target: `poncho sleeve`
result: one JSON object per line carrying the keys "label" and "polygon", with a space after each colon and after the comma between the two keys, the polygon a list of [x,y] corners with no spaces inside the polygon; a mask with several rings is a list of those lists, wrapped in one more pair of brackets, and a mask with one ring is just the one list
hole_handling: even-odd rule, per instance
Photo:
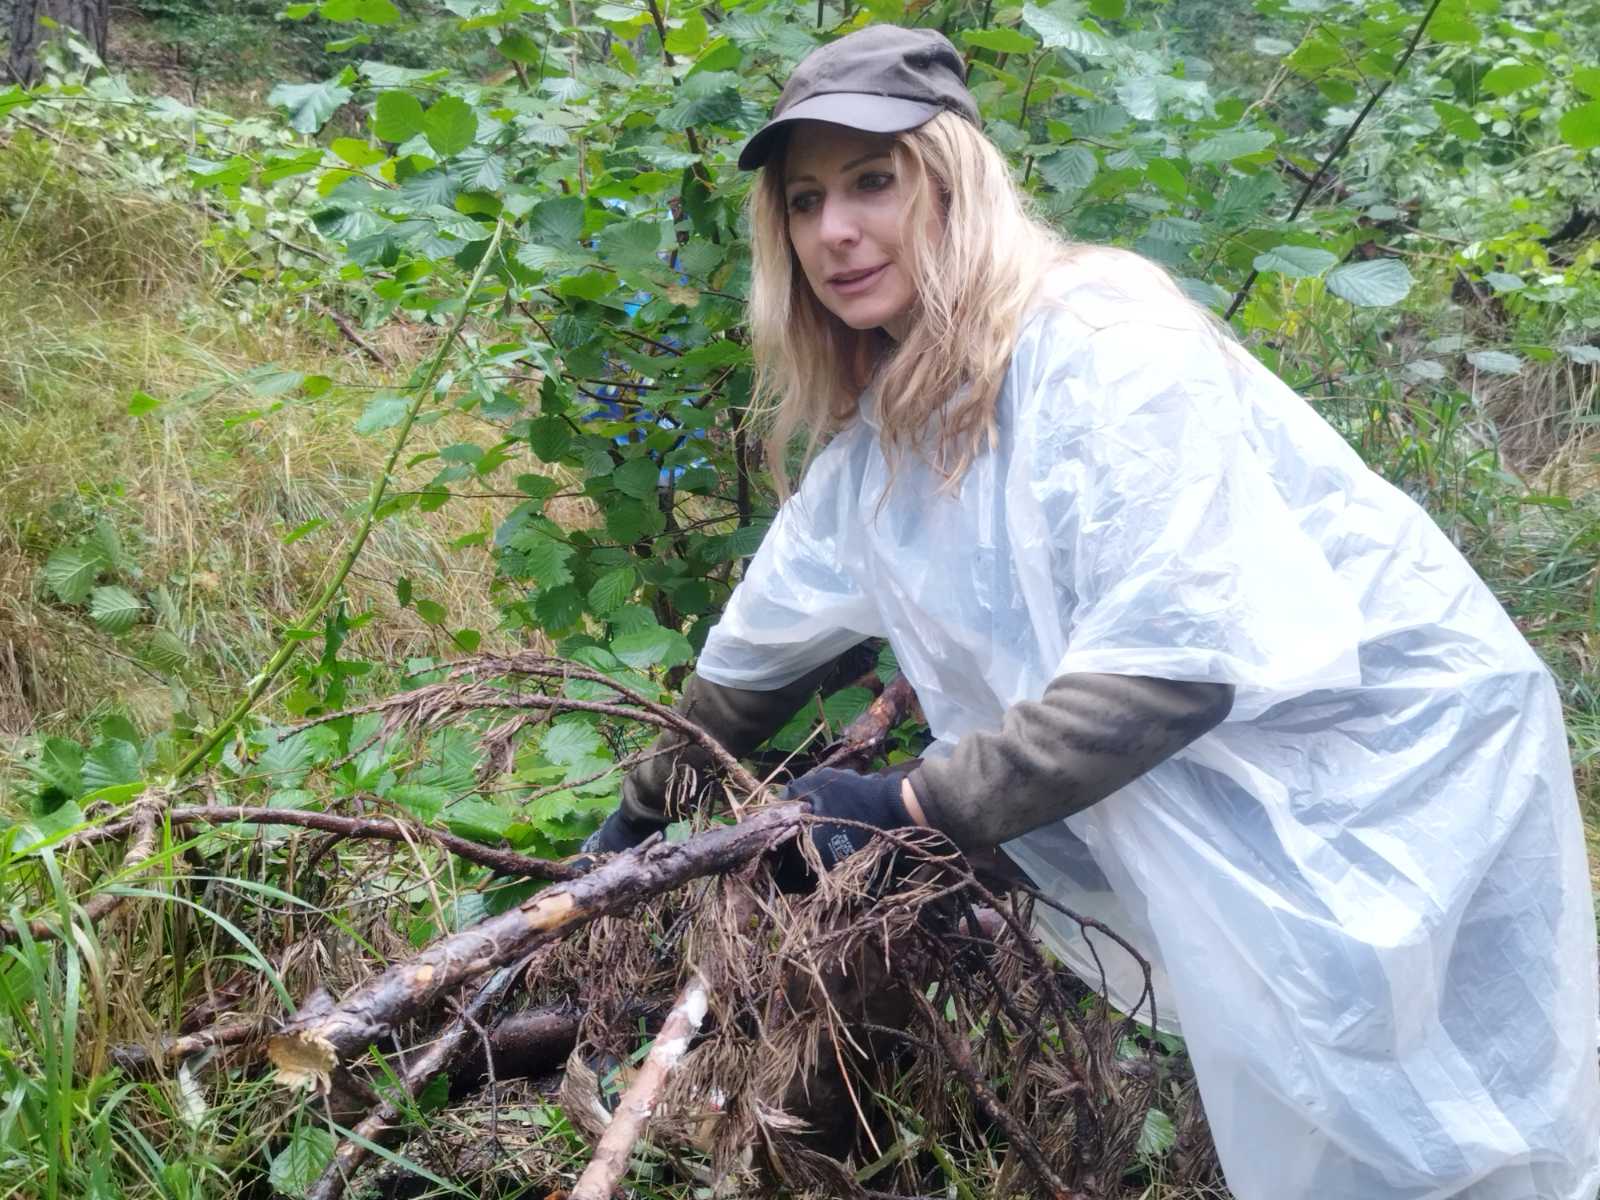
{"label": "poncho sleeve", "polygon": [[[1359,682],[1360,604],[1297,518],[1296,505],[1342,502],[1325,480],[1275,480],[1257,446],[1266,433],[1243,393],[1256,369],[1246,354],[1195,314],[1175,305],[1093,327],[1064,312],[1035,323],[1019,345],[1018,449],[1009,485],[1010,501],[1031,515],[1048,550],[1022,569],[1047,570],[1063,614],[1065,649],[1055,673],[1105,672],[1229,683],[1237,688],[1233,719],[1247,718],[1300,693]],[[1305,403],[1280,384],[1272,403]]]}
{"label": "poncho sleeve", "polygon": [[847,433],[829,445],[809,467],[800,489],[785,502],[708,639],[698,661],[696,673],[716,684],[759,691],[778,689],[870,637],[883,635],[877,608],[861,585],[852,535],[861,526],[856,517],[857,490],[852,475],[857,439]]}

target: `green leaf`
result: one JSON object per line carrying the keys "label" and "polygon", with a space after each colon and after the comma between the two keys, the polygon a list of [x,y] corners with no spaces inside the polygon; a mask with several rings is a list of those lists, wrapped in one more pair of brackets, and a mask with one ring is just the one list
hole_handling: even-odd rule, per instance
{"label": "green leaf", "polygon": [[471,106],[455,95],[447,94],[429,108],[423,118],[423,132],[430,147],[442,158],[449,157],[460,152],[473,143],[478,129],[478,118]]}
{"label": "green leaf", "polygon": [[87,598],[104,564],[103,556],[84,547],[60,547],[47,560],[43,573],[45,582],[64,604],[79,604]]}
{"label": "green leaf", "polygon": [[93,589],[90,601],[90,617],[105,631],[118,634],[126,632],[136,623],[146,607],[145,603],[123,586],[106,586]]}
{"label": "green leaf", "polygon": [[409,399],[402,394],[381,391],[369,401],[354,426],[356,433],[366,435],[397,427],[404,419],[409,406]]}
{"label": "green leaf", "polygon": [[527,221],[527,233],[531,239],[575,247],[583,236],[584,214],[584,202],[580,197],[570,196],[549,200],[536,205],[529,213]]}
{"label": "green leaf", "polygon": [[535,65],[540,61],[541,53],[539,45],[526,35],[518,32],[512,31],[503,34],[497,44],[499,52],[512,61],[528,65]]}
{"label": "green leaf", "polygon": [[584,612],[584,596],[572,583],[567,583],[543,590],[534,603],[535,618],[546,631],[555,631],[568,629],[580,621]]}
{"label": "green leaf", "polygon": [[605,751],[605,745],[599,733],[587,720],[568,719],[553,724],[541,740],[540,751],[544,758],[555,765],[570,766],[598,757]]}
{"label": "green leaf", "polygon": [[298,787],[303,781],[317,753],[316,741],[302,733],[276,735],[258,757],[253,771],[246,773],[261,775],[278,787],[287,788]]}
{"label": "green leaf", "polygon": [[100,556],[105,568],[113,570],[120,570],[126,567],[122,542],[114,524],[102,518],[97,520],[95,529],[84,544],[86,551]]}
{"label": "green leaf", "polygon": [[467,796],[450,805],[441,814],[442,822],[451,833],[482,843],[492,844],[501,840],[516,818],[505,809],[480,796]]}
{"label": "green leaf", "polygon": [[142,391],[135,391],[129,401],[127,408],[128,415],[136,417],[145,415],[154,411],[160,407],[162,401]]}
{"label": "green leaf", "polygon": [[542,462],[557,463],[571,446],[574,435],[566,420],[559,416],[550,415],[536,418],[529,423],[527,436],[531,449]]}
{"label": "green leaf", "polygon": [[1445,130],[1465,142],[1475,142],[1483,138],[1483,131],[1469,110],[1447,102],[1435,100],[1431,105]]}
{"label": "green leaf", "polygon": [[269,1170],[269,1180],[274,1191],[293,1200],[302,1200],[310,1188],[332,1160],[335,1148],[334,1136],[328,1130],[312,1124],[305,1124],[297,1127],[284,1148],[272,1158]]}
{"label": "green leaf", "polygon": [[1027,54],[1039,46],[1038,40],[1012,28],[997,28],[985,30],[966,30],[961,33],[960,38],[966,45],[1005,54]]}
{"label": "green leaf", "polygon": [[450,789],[436,784],[407,782],[394,784],[388,791],[385,798],[399,805],[419,820],[430,822],[440,813],[451,797]]}
{"label": "green leaf", "polygon": [[1469,45],[1476,44],[1481,38],[1481,34],[1468,12],[1464,3],[1447,3],[1438,10],[1428,28],[1428,33],[1432,40],[1440,43]]}
{"label": "green leaf", "polygon": [[1153,1107],[1147,1110],[1137,1146],[1137,1153],[1140,1157],[1151,1158],[1162,1156],[1170,1150],[1176,1141],[1176,1128],[1170,1117],[1159,1109]]}
{"label": "green leaf", "polygon": [[1413,279],[1407,266],[1398,259],[1385,258],[1342,265],[1331,270],[1326,278],[1326,287],[1335,295],[1359,307],[1382,307],[1397,304],[1404,300],[1413,286]]}
{"label": "green leaf", "polygon": [[1470,353],[1466,355],[1468,362],[1481,371],[1503,375],[1518,375],[1524,366],[1524,360],[1517,356],[1503,351],[1485,350]]}
{"label": "green leaf", "polygon": [[611,477],[614,484],[618,490],[635,499],[643,500],[655,495],[660,475],[660,469],[654,461],[647,457],[641,457],[629,461],[616,468]]}
{"label": "green leaf", "polygon": [[83,792],[82,773],[85,756],[83,747],[71,740],[57,737],[47,737],[36,756],[25,761],[24,767],[39,784],[41,793],[54,792],[56,802],[73,799]]}
{"label": "green leaf", "polygon": [[1234,130],[1208,139],[1189,151],[1188,158],[1193,163],[1219,163],[1228,162],[1261,152],[1273,144],[1275,138],[1272,133],[1262,130]]}
{"label": "green leaf", "polygon": [[134,783],[141,779],[142,771],[138,747],[120,739],[102,741],[95,744],[84,759],[82,776],[85,791],[96,791],[103,788]]}
{"label": "green leaf", "polygon": [[618,636],[610,644],[611,652],[628,666],[640,669],[655,665],[672,666],[686,662],[693,657],[693,650],[686,638],[675,631],[656,626]]}
{"label": "green leaf", "polygon": [[1042,178],[1059,191],[1073,191],[1086,187],[1094,178],[1098,169],[1098,162],[1092,150],[1083,146],[1068,146],[1037,161],[1036,165]]}
{"label": "green leaf", "polygon": [[1523,290],[1526,286],[1524,280],[1518,276],[1504,272],[1494,271],[1486,274],[1484,278],[1497,293],[1505,293]]}
{"label": "green leaf", "polygon": [[746,557],[755,554],[765,536],[768,526],[764,524],[752,524],[735,530],[723,539],[718,557],[723,560]]}
{"label": "green leaf", "polygon": [[361,22],[383,26],[394,24],[400,18],[400,13],[391,0],[324,0],[317,12],[323,19],[340,23]]}
{"label": "green leaf", "polygon": [[1093,57],[1107,56],[1114,48],[1114,43],[1104,36],[1085,29],[1080,24],[1076,5],[1067,0],[1044,9],[1030,2],[1024,5],[1022,19],[1041,39],[1045,47]]}
{"label": "green leaf", "polygon": [[1570,110],[1561,117],[1559,127],[1561,138],[1577,149],[1590,149],[1600,145],[1600,99]]}
{"label": "green leaf", "polygon": [[407,141],[423,131],[424,112],[420,101],[411,93],[403,91],[386,91],[379,94],[372,115],[371,126],[375,135],[385,142],[398,143]]}
{"label": "green leaf", "polygon": [[1298,278],[1318,277],[1338,262],[1338,256],[1320,248],[1291,245],[1281,245],[1263,253],[1255,258],[1253,265],[1256,271],[1275,273]]}
{"label": "green leaf", "polygon": [[865,688],[853,687],[840,690],[825,698],[821,704],[822,714],[832,729],[837,730],[848,724],[861,714],[871,703],[874,697],[872,692]]}
{"label": "green leaf", "polygon": [[188,655],[188,645],[169,630],[157,629],[150,634],[143,646],[143,655],[157,670],[167,674],[174,674],[186,664]]}
{"label": "green leaf", "polygon": [[353,91],[334,80],[317,83],[295,84],[280,84],[269,93],[268,103],[287,109],[289,113],[291,126],[297,131],[309,134],[317,132],[338,108],[352,97]]}
{"label": "green leaf", "polygon": [[436,601],[428,599],[416,599],[414,607],[419,617],[429,624],[440,624],[446,620],[448,611],[444,605]]}
{"label": "green leaf", "polygon": [[1572,84],[1582,93],[1594,99],[1600,99],[1600,66],[1577,68],[1572,75]]}
{"label": "green leaf", "polygon": [[1496,67],[1488,72],[1481,81],[1480,86],[1489,95],[1499,97],[1536,85],[1546,79],[1546,72],[1538,65],[1522,63],[1508,63]]}
{"label": "green leaf", "polygon": [[623,566],[608,571],[600,576],[590,590],[588,600],[589,609],[599,615],[607,614],[627,602],[636,585],[636,572],[632,566]]}
{"label": "green leaf", "polygon": [[634,220],[614,224],[601,231],[596,240],[602,253],[608,261],[620,266],[656,266],[657,254],[661,246],[661,226],[655,222],[646,220]]}

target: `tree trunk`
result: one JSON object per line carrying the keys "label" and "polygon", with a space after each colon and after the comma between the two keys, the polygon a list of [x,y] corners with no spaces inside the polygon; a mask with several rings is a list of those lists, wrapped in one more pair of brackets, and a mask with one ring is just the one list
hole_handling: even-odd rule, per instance
{"label": "tree trunk", "polygon": [[[10,50],[7,66],[11,79],[29,86],[37,82],[42,73],[38,55],[42,44],[66,29],[76,31],[103,61],[106,55],[109,18],[109,0],[14,0],[10,33]],[[56,28],[44,24],[45,20],[54,21]]]}

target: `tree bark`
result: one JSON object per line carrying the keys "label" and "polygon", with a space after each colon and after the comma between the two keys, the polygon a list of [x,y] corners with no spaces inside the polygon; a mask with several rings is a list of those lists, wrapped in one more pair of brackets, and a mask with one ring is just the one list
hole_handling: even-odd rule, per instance
{"label": "tree bark", "polygon": [[[103,62],[106,58],[109,21],[109,0],[14,0],[10,33],[10,48],[7,66],[11,78],[27,87],[36,84],[42,73],[38,52],[46,41],[66,30],[76,31]],[[43,23],[46,18],[58,27],[53,29]]]}

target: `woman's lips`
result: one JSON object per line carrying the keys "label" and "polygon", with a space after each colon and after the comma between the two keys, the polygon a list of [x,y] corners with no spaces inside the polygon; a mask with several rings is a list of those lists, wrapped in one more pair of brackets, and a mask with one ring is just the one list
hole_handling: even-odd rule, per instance
{"label": "woman's lips", "polygon": [[865,291],[875,284],[888,264],[882,264],[863,273],[842,273],[829,280],[830,286],[837,292],[843,295],[852,295]]}

